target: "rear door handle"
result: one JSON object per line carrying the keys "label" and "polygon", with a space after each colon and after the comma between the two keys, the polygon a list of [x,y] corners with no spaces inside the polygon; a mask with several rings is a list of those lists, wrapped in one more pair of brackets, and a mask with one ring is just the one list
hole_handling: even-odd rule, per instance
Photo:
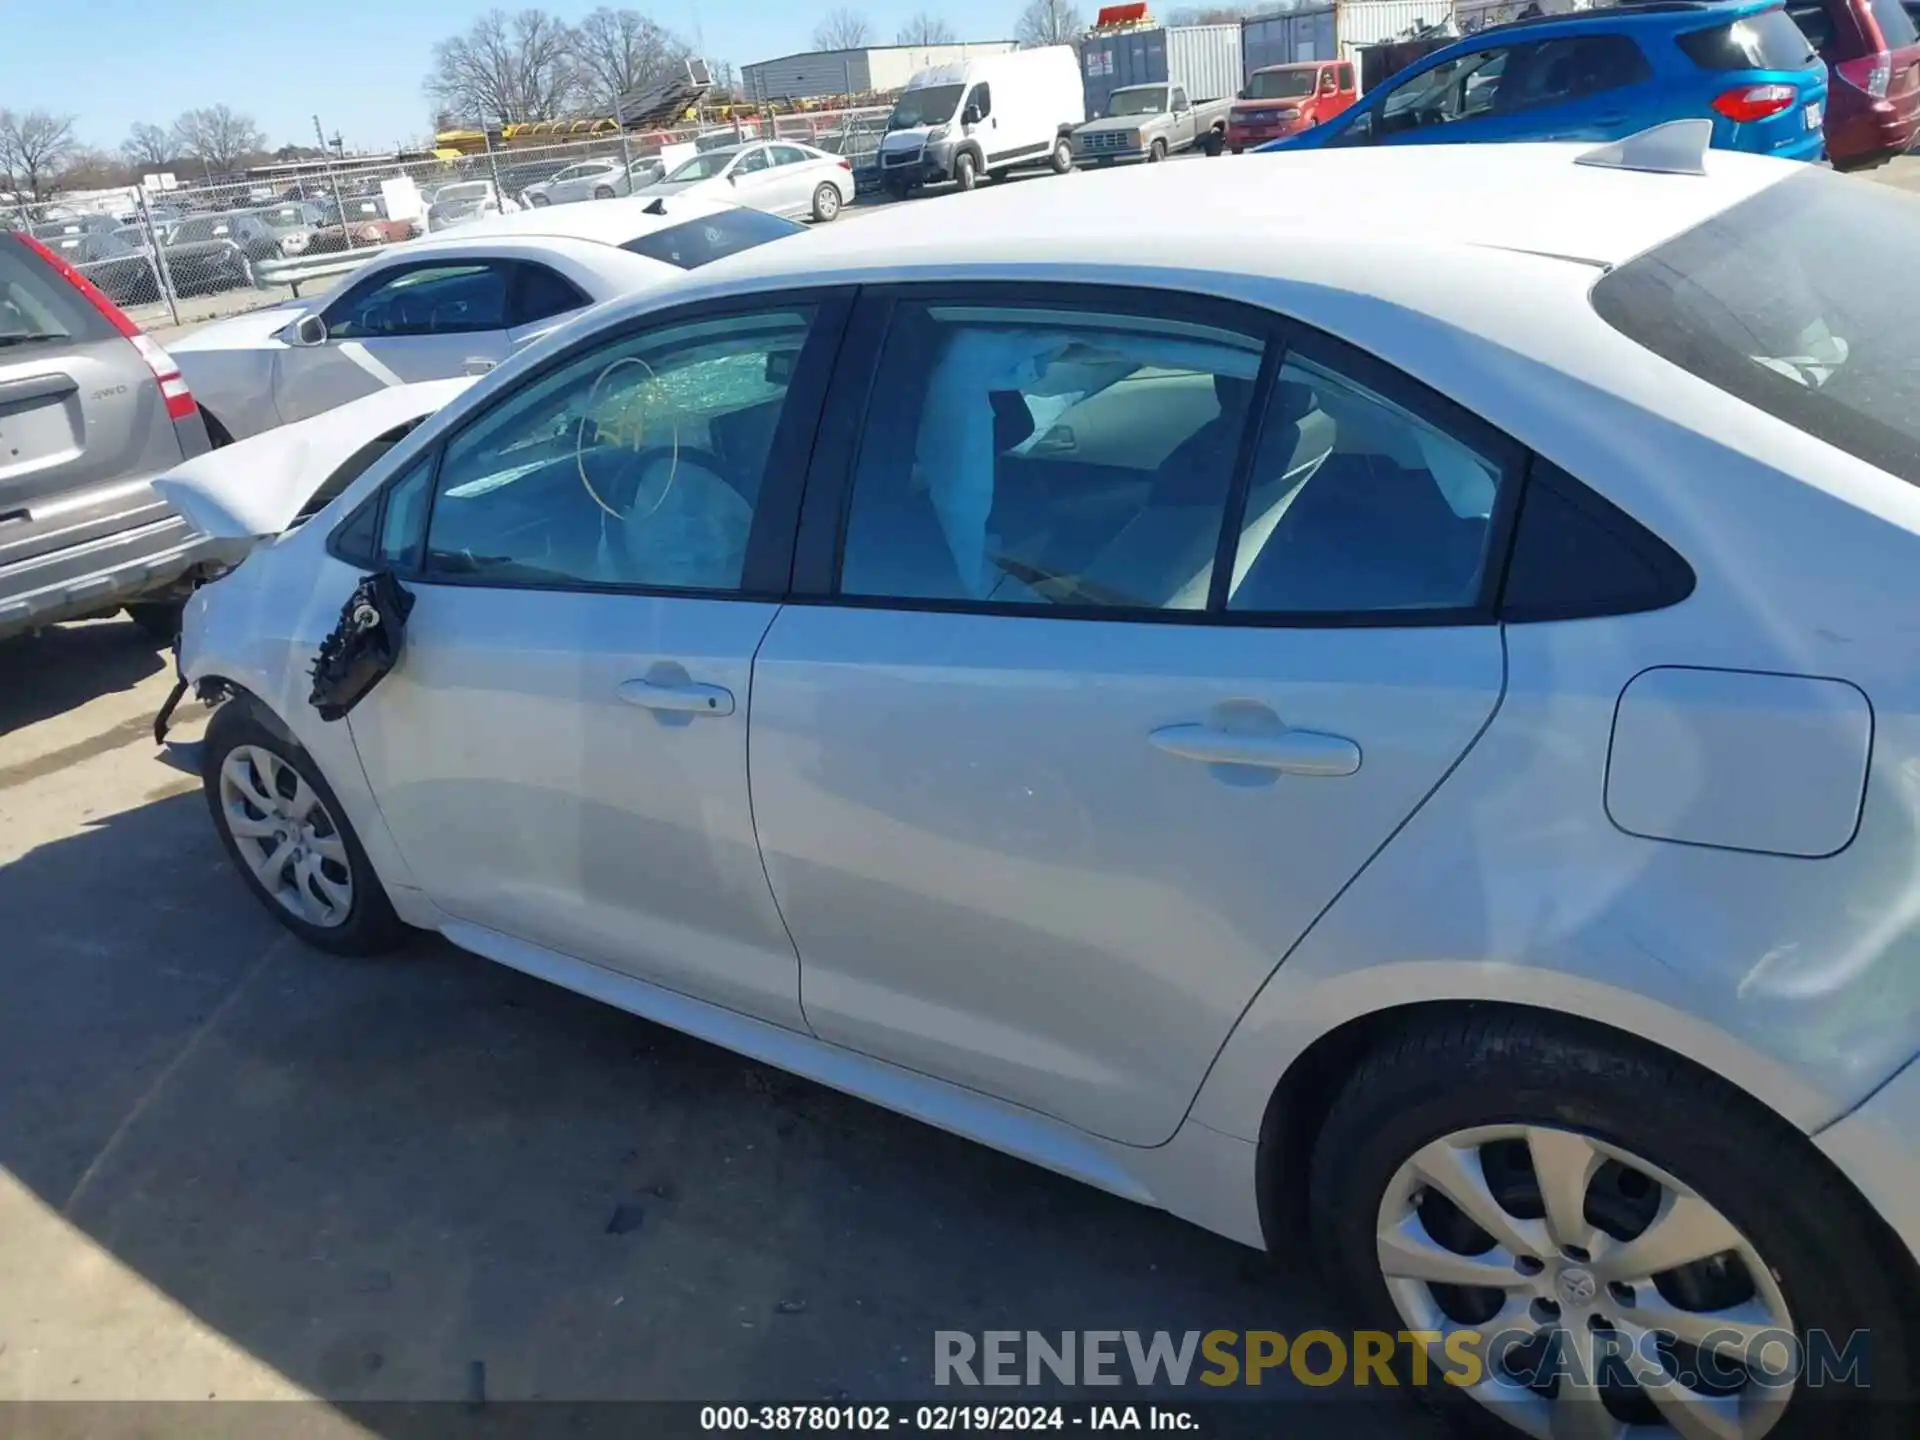
{"label": "rear door handle", "polygon": [[629,704],[654,711],[719,716],[734,714],[735,700],[731,691],[722,686],[688,682],[673,683],[634,679],[622,683],[617,690],[619,698]]}
{"label": "rear door handle", "polygon": [[1336,777],[1354,774],[1360,769],[1361,753],[1356,743],[1342,737],[1304,730],[1285,730],[1269,734],[1236,733],[1200,724],[1181,724],[1163,727],[1152,732],[1150,738],[1155,747],[1177,757],[1212,764],[1246,765],[1306,776]]}

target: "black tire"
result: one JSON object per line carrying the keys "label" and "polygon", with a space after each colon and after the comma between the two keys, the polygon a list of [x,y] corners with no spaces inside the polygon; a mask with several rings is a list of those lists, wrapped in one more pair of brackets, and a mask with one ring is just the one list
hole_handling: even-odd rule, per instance
{"label": "black tire", "polygon": [[816,188],[813,196],[811,210],[812,218],[819,223],[831,223],[837,216],[842,206],[842,201],[838,188],[831,183],[823,183]]}
{"label": "black tire", "polygon": [[1148,163],[1160,163],[1166,161],[1168,154],[1168,148],[1167,143],[1164,139],[1156,138],[1150,144],[1147,157]]}
{"label": "black tire", "polygon": [[595,187],[592,193],[594,199],[601,200],[615,198],[615,191],[610,187],[604,185]]}
{"label": "black tire", "polygon": [[1231,153],[1236,156],[1243,154],[1243,147],[1239,146],[1233,146],[1231,149]]}
{"label": "black tire", "polygon": [[536,194],[526,197],[529,203],[532,208],[542,208],[547,207],[551,203],[549,199],[543,195]]}
{"label": "black tire", "polygon": [[[1394,1333],[1407,1327],[1379,1270],[1376,1227],[1380,1205],[1397,1171],[1422,1145],[1470,1127],[1519,1122],[1578,1132],[1630,1152],[1691,1188],[1748,1239],[1773,1275],[1803,1345],[1810,1330],[1824,1329],[1838,1347],[1860,1329],[1871,1333],[1871,1393],[1844,1382],[1816,1390],[1800,1384],[1771,1440],[1800,1436],[1907,1437],[1916,1355],[1912,1316],[1900,1298],[1913,1269],[1863,1201],[1798,1131],[1729,1085],[1666,1054],[1558,1018],[1508,1014],[1409,1028],[1367,1055],[1342,1088],[1316,1140],[1311,1164],[1308,1212],[1313,1241],[1366,1325]],[[1482,1433],[1514,1435],[1473,1398],[1429,1371],[1426,1399],[1465,1427]],[[1586,1191],[1588,1214],[1601,1194],[1598,1175]]]}
{"label": "black tire", "polygon": [[147,638],[170,646],[178,637],[185,601],[169,601],[148,601],[129,603],[124,608],[126,615]]}
{"label": "black tire", "polygon": [[1070,172],[1075,167],[1071,140],[1069,136],[1062,135],[1057,138],[1049,157],[1049,163],[1054,173],[1063,175]]}
{"label": "black tire", "polygon": [[897,182],[887,182],[883,188],[885,193],[891,201],[898,202],[906,200],[909,196],[911,187],[905,183]]}
{"label": "black tire", "polygon": [[964,192],[974,190],[979,182],[978,164],[972,152],[962,150],[954,159],[954,179],[958,189]]}
{"label": "black tire", "polygon": [[1220,130],[1213,130],[1208,132],[1203,142],[1204,153],[1209,158],[1216,158],[1222,154],[1224,147],[1224,136]]}
{"label": "black tire", "polygon": [[[244,883],[264,907],[288,929],[316,948],[343,955],[368,956],[391,950],[406,940],[408,928],[399,920],[340,803],[312,757],[277,724],[264,719],[252,700],[241,696],[220,706],[209,724],[203,750],[203,789],[215,830]],[[352,903],[343,921],[335,925],[318,925],[295,915],[263,886],[243,854],[222,812],[221,773],[228,756],[239,746],[251,746],[269,752],[294,770],[320,798],[333,833],[343,842],[352,884]]]}

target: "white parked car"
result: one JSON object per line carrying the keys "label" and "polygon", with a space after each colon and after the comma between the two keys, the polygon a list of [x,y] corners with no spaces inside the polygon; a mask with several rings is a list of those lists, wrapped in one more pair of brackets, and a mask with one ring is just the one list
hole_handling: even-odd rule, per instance
{"label": "white parked car", "polygon": [[856,195],[850,160],[795,141],[754,142],[709,150],[686,160],[661,180],[639,193],[648,197],[694,195],[746,205],[784,216],[831,222]]}
{"label": "white parked car", "polygon": [[502,195],[491,179],[448,183],[435,190],[425,212],[426,232],[432,234],[493,216],[514,213],[522,207],[511,197]]}
{"label": "white parked car", "polygon": [[673,282],[715,258],[799,232],[800,226],[747,208],[690,197],[661,204],[630,198],[596,206],[520,212],[471,222],[445,233],[381,251],[323,296],[213,322],[172,343],[171,352],[197,395],[216,445],[321,412],[384,386],[485,371],[592,303]]}
{"label": "white parked car", "polygon": [[547,180],[526,187],[519,198],[526,205],[538,207],[630,195],[659,179],[665,168],[657,158],[636,159],[624,164],[617,158],[586,161],[567,167]]}
{"label": "white parked car", "polygon": [[[420,926],[474,952],[967,1135],[1246,1242],[1323,1256],[1362,1325],[1431,1351],[1423,1384],[1537,1436],[1907,1435],[1907,1411],[1859,1404],[1867,1334],[1874,1397],[1911,1393],[1920,1215],[1920,741],[1920,300],[1888,285],[1920,243],[1920,201],[1818,169],[1707,148],[1704,121],[1613,144],[1338,150],[1123,172],[906,208],[604,307],[448,399],[311,515],[190,600],[179,662],[216,710],[203,748],[209,813],[248,888],[292,931],[324,949],[365,954]],[[331,474],[275,437],[186,464],[162,488],[233,541],[277,531]],[[224,487],[280,503],[217,521]],[[356,425],[369,444],[410,420],[386,412]],[[1233,217],[1197,251],[1192,216]]]}

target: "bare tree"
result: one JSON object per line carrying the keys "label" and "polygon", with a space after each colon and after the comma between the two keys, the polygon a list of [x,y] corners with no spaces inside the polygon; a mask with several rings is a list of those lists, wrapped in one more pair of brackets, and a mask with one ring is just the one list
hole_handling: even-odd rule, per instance
{"label": "bare tree", "polygon": [[588,14],[571,33],[570,42],[582,99],[601,114],[611,113],[619,97],[659,80],[677,61],[682,61],[691,52],[687,43],[648,17],[632,9],[615,10],[602,7]]}
{"label": "bare tree", "polygon": [[497,9],[486,12],[463,34],[441,41],[433,47],[433,67],[423,86],[436,107],[471,122],[515,123],[559,117],[567,110],[577,91],[577,69],[572,50],[572,35],[563,22],[543,10],[524,9],[512,14]]}
{"label": "bare tree", "polygon": [[86,147],[78,147],[64,163],[57,177],[57,188],[65,191],[106,189],[127,185],[137,179],[125,161],[111,153]]}
{"label": "bare tree", "polygon": [[957,37],[953,27],[945,20],[924,9],[912,16],[897,32],[896,43],[903,45],[925,46],[955,43]]}
{"label": "bare tree", "polygon": [[265,136],[251,116],[235,112],[223,103],[209,107],[189,110],[175,119],[173,137],[179,153],[198,159],[211,171],[233,170],[242,160],[265,150]]}
{"label": "bare tree", "polygon": [[817,25],[812,33],[812,43],[817,50],[827,51],[859,48],[871,44],[873,39],[872,26],[864,14],[849,7],[841,6],[829,11]]}
{"label": "bare tree", "polygon": [[175,157],[178,152],[173,136],[166,128],[142,122],[133,125],[126,140],[120,145],[120,152],[133,167],[144,172],[151,173]]}
{"label": "bare tree", "polygon": [[1069,0],[1030,0],[1015,23],[1015,38],[1022,47],[1036,47],[1077,43],[1086,31],[1079,9]]}
{"label": "bare tree", "polygon": [[36,200],[50,197],[55,192],[55,177],[79,148],[73,132],[73,117],[56,115],[43,110],[16,112],[0,108],[0,186]]}

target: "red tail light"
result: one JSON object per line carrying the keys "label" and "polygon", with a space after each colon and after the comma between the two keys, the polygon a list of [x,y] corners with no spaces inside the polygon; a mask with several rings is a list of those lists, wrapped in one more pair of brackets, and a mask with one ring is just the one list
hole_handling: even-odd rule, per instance
{"label": "red tail light", "polygon": [[50,267],[85,297],[116,331],[132,343],[152,373],[161,391],[167,414],[176,421],[193,416],[197,407],[187,383],[170,355],[78,270],[34,237],[22,234],[18,238],[41,257]]}
{"label": "red tail light", "polygon": [[843,156],[838,159],[838,167],[851,172],[852,168],[851,163],[849,158]]}
{"label": "red tail light", "polygon": [[1794,86],[1781,84],[1767,84],[1740,87],[1722,93],[1714,98],[1711,105],[1718,113],[1738,123],[1758,121],[1781,113],[1795,103],[1798,93]]}
{"label": "red tail light", "polygon": [[1889,87],[1891,72],[1891,55],[1884,51],[1872,55],[1839,62],[1834,68],[1848,84],[1874,98],[1884,98]]}

